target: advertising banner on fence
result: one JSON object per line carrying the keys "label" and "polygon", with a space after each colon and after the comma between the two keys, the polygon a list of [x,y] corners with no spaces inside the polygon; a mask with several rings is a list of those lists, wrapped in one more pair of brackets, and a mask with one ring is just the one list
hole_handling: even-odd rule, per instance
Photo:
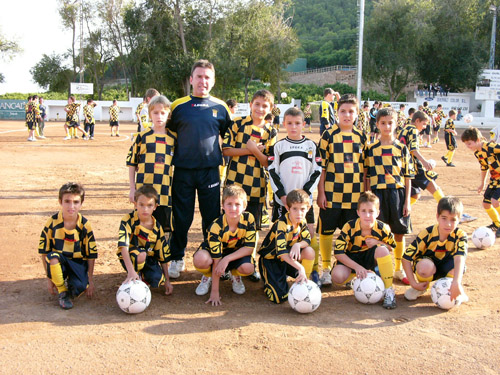
{"label": "advertising banner on fence", "polygon": [[0,119],[19,120],[25,120],[25,104],[28,102],[25,100],[14,100],[2,99],[0,102]]}

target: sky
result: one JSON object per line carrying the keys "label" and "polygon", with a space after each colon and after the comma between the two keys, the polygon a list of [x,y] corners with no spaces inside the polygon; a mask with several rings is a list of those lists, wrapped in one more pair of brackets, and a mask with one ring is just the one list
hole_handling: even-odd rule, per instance
{"label": "sky", "polygon": [[72,34],[70,30],[64,30],[57,9],[57,0],[25,0],[21,1],[11,0],[2,0],[0,7],[0,31],[4,37],[17,41],[23,51],[10,61],[0,60],[0,71],[5,77],[5,82],[0,84],[0,94],[15,92],[27,93],[45,91],[32,81],[32,77],[29,71],[41,58],[43,54],[62,53],[71,47]]}

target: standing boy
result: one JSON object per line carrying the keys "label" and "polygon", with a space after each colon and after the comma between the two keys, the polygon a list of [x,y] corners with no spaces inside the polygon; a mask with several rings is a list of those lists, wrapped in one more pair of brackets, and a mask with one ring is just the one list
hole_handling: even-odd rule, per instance
{"label": "standing boy", "polygon": [[158,194],[152,185],[144,185],[135,191],[134,211],[124,216],[120,224],[117,255],[123,268],[127,271],[127,276],[123,283],[127,283],[133,280],[140,280],[142,279],[152,287],[157,288],[164,285],[166,295],[170,295],[173,290],[168,274],[168,263],[170,255],[169,247],[162,228],[158,221],[154,218],[153,213],[158,204]]}
{"label": "standing boy", "polygon": [[293,190],[287,196],[287,202],[288,212],[282,216],[274,223],[259,249],[259,267],[264,283],[264,290],[269,300],[275,303],[281,303],[287,299],[288,291],[287,276],[295,277],[296,282],[306,281],[311,273],[314,261],[314,251],[310,246],[310,236],[305,219],[306,214],[310,208],[310,197],[304,190]]}
{"label": "standing boy", "polygon": [[377,136],[378,130],[376,124],[377,113],[380,107],[381,107],[381,103],[377,101],[376,100],[373,104],[372,108],[370,110],[369,114],[370,134],[369,143],[373,143]]}
{"label": "standing boy", "polygon": [[145,103],[142,107],[140,112],[139,113],[139,127],[138,131],[141,132],[152,126],[151,121],[151,117],[149,114],[149,110],[148,110],[151,99],[161,94],[156,90],[157,89],[151,88],[146,91],[145,96]]}
{"label": "standing boy", "polygon": [[97,104],[91,99],[87,99],[87,104],[83,107],[84,121],[84,126],[85,132],[87,132],[90,140],[94,140],[94,132],[95,122],[94,113],[94,109]]}
{"label": "standing boy", "polygon": [[407,289],[404,295],[407,300],[413,301],[426,292],[432,281],[445,277],[452,277],[453,281],[450,288],[450,297],[452,301],[456,299],[458,303],[467,302],[468,298],[463,289],[462,282],[467,252],[467,235],[464,231],[457,227],[464,207],[458,198],[448,196],[441,199],[437,207],[437,224],[428,227],[419,233],[416,238],[405,251],[403,259],[403,266],[408,277],[411,288]]}
{"label": "standing boy", "polygon": [[331,285],[331,264],[333,237],[334,233],[337,228],[341,229],[345,223],[357,217],[356,209],[360,194],[364,191],[363,178],[363,152],[365,148],[366,139],[363,133],[353,125],[358,117],[358,102],[354,94],[347,94],[342,96],[338,102],[338,110],[339,122],[323,133],[319,145],[322,162],[322,171],[318,187],[318,193],[317,202],[320,209],[318,226],[319,242],[323,270],[321,280],[322,285]]}
{"label": "standing boy", "polygon": [[457,113],[455,110],[449,110],[449,118],[447,121],[444,129],[445,133],[445,141],[448,152],[443,156],[441,158],[445,164],[449,167],[454,167],[456,166],[452,163],[452,159],[454,155],[455,151],[457,147],[456,138],[457,133],[455,127],[454,120],[456,119]]}
{"label": "standing boy", "polygon": [[334,96],[338,102],[340,98],[340,94],[332,89],[330,88],[325,88],[324,93],[324,98],[319,108],[320,126],[320,137],[325,130],[331,128],[336,122],[336,108],[335,104],[337,104],[337,109],[339,104],[334,102]]}
{"label": "standing boy", "polygon": [[312,205],[312,195],[317,186],[322,171],[320,154],[318,149],[313,141],[303,136],[302,132],[304,128],[304,114],[299,109],[291,108],[284,113],[283,124],[287,133],[287,137],[276,142],[269,157],[270,164],[268,169],[274,197],[272,220],[274,222],[287,212],[286,197],[291,190],[301,189],[309,194],[311,206],[306,216],[306,220],[311,237],[311,246],[315,251],[315,262],[311,276],[312,280],[319,284],[318,263],[319,248],[314,231],[314,211]]}
{"label": "standing boy", "polygon": [[119,129],[118,131],[119,125],[119,115],[120,109],[118,105],[117,106],[117,101],[115,98],[112,105],[109,109],[110,123],[111,132],[111,136],[115,136],[119,137]]}
{"label": "standing boy", "polygon": [[88,220],[79,213],[83,203],[85,195],[84,187],[77,183],[68,182],[59,189],[59,202],[62,210],[50,217],[42,231],[38,251],[41,255],[44,268],[48,278],[48,289],[51,294],[59,293],[59,304],[62,309],[70,309],[74,306],[71,298],[76,297],[85,292],[90,299],[93,295],[94,291],[93,275],[95,259],[97,258],[97,250],[94,235]]}
{"label": "standing boy", "polygon": [[401,260],[404,249],[404,235],[410,233],[411,227],[410,216],[411,204],[410,206],[411,180],[414,176],[414,169],[410,154],[406,146],[395,139],[394,131],[396,126],[397,116],[395,111],[390,106],[377,111],[377,124],[380,134],[380,139],[369,145],[366,150],[364,163],[365,167],[365,184],[366,190],[371,190],[380,200],[380,221],[389,224],[391,231],[395,235],[396,245],[394,252],[395,264],[395,272],[394,277],[406,283],[406,276],[401,266]]}
{"label": "standing boy", "polygon": [[441,126],[442,120],[448,116],[443,112],[442,105],[443,104],[438,104],[436,110],[433,111],[434,125],[433,132],[434,130],[434,138],[433,143],[438,143],[439,141],[439,133]]}
{"label": "standing boy", "polygon": [[427,148],[431,148],[431,128],[433,125],[432,109],[428,106],[428,102],[424,100],[423,104],[422,111],[427,115],[430,120],[430,121],[429,125],[425,128],[424,129],[422,133],[423,135],[423,147]]}
{"label": "standing boy", "polygon": [[70,96],[68,99],[68,103],[64,109],[67,114],[66,117],[66,121],[64,127],[65,127],[66,135],[65,140],[70,140],[72,137],[71,133],[72,131],[74,139],[79,137],[76,134],[76,129],[82,132],[85,137],[88,138],[88,134],[85,131],[80,125],[80,121],[79,114],[81,103],[77,103],[74,96]]}

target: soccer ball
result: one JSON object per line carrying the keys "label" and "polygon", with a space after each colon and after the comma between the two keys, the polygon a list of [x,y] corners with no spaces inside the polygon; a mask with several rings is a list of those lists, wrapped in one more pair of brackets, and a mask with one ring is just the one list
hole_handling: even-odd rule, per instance
{"label": "soccer ball", "polygon": [[471,123],[474,119],[472,114],[466,114],[464,117],[464,121],[467,123]]}
{"label": "soccer ball", "polygon": [[376,274],[370,272],[364,279],[356,278],[353,281],[353,285],[354,295],[357,300],[361,303],[368,304],[374,304],[379,302],[384,296],[385,289],[384,284],[381,278]]}
{"label": "soccer ball", "polygon": [[316,310],[320,305],[322,296],[321,291],[317,284],[310,280],[307,280],[307,282],[299,283],[294,283],[290,289],[288,295],[288,300],[292,308],[296,311],[300,313],[310,313]]}
{"label": "soccer ball", "polygon": [[487,227],[479,227],[473,232],[472,237],[472,241],[476,248],[481,249],[485,249],[491,246],[495,243],[496,234],[489,228]]}
{"label": "soccer ball", "polygon": [[281,98],[283,99],[287,98],[287,93],[286,92],[282,92],[281,94]]}
{"label": "soccer ball", "polygon": [[149,305],[151,300],[151,293],[149,287],[143,282],[139,280],[133,280],[128,283],[121,285],[116,294],[116,299],[119,306],[124,312],[131,314],[135,314],[143,312]]}
{"label": "soccer ball", "polygon": [[431,289],[431,299],[436,305],[438,307],[445,310],[449,310],[455,306],[457,301],[451,301],[450,294],[449,290],[453,279],[448,277],[443,277],[445,278],[438,279],[433,285]]}
{"label": "soccer ball", "polygon": [[431,164],[433,170],[436,166],[436,161],[434,159],[430,159],[429,158],[428,163]]}

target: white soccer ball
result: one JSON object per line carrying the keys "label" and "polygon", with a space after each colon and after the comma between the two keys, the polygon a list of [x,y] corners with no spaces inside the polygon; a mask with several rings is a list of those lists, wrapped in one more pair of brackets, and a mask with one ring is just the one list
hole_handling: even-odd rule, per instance
{"label": "white soccer ball", "polygon": [[282,92],[281,94],[281,98],[283,99],[287,98],[287,93],[286,92]]}
{"label": "white soccer ball", "polygon": [[485,249],[495,244],[496,235],[490,228],[486,227],[479,227],[473,232],[472,237],[472,241],[476,248],[481,249]]}
{"label": "white soccer ball", "polygon": [[310,280],[307,280],[307,282],[299,283],[294,283],[290,289],[288,295],[288,300],[292,308],[296,311],[300,313],[310,313],[316,310],[320,305],[322,296],[321,291],[317,284]]}
{"label": "white soccer ball", "polygon": [[428,163],[431,164],[433,170],[436,166],[436,161],[434,159],[430,159],[429,158]]}
{"label": "white soccer ball", "polygon": [[124,312],[131,314],[135,314],[143,312],[149,305],[151,300],[151,293],[149,287],[143,282],[139,280],[133,280],[128,283],[121,285],[116,294],[116,299],[119,306]]}
{"label": "white soccer ball", "polygon": [[361,303],[368,304],[374,304],[379,302],[384,296],[385,289],[384,284],[382,280],[377,274],[370,272],[364,279],[356,278],[353,281],[353,285],[354,295],[357,300]]}
{"label": "white soccer ball", "polygon": [[467,123],[471,123],[474,119],[472,114],[466,114],[464,117],[464,121]]}
{"label": "white soccer ball", "polygon": [[443,277],[445,278],[438,279],[433,285],[431,289],[431,299],[436,305],[438,307],[445,310],[448,310],[456,306],[457,300],[451,301],[450,296],[450,292],[449,290],[453,279],[448,277]]}

